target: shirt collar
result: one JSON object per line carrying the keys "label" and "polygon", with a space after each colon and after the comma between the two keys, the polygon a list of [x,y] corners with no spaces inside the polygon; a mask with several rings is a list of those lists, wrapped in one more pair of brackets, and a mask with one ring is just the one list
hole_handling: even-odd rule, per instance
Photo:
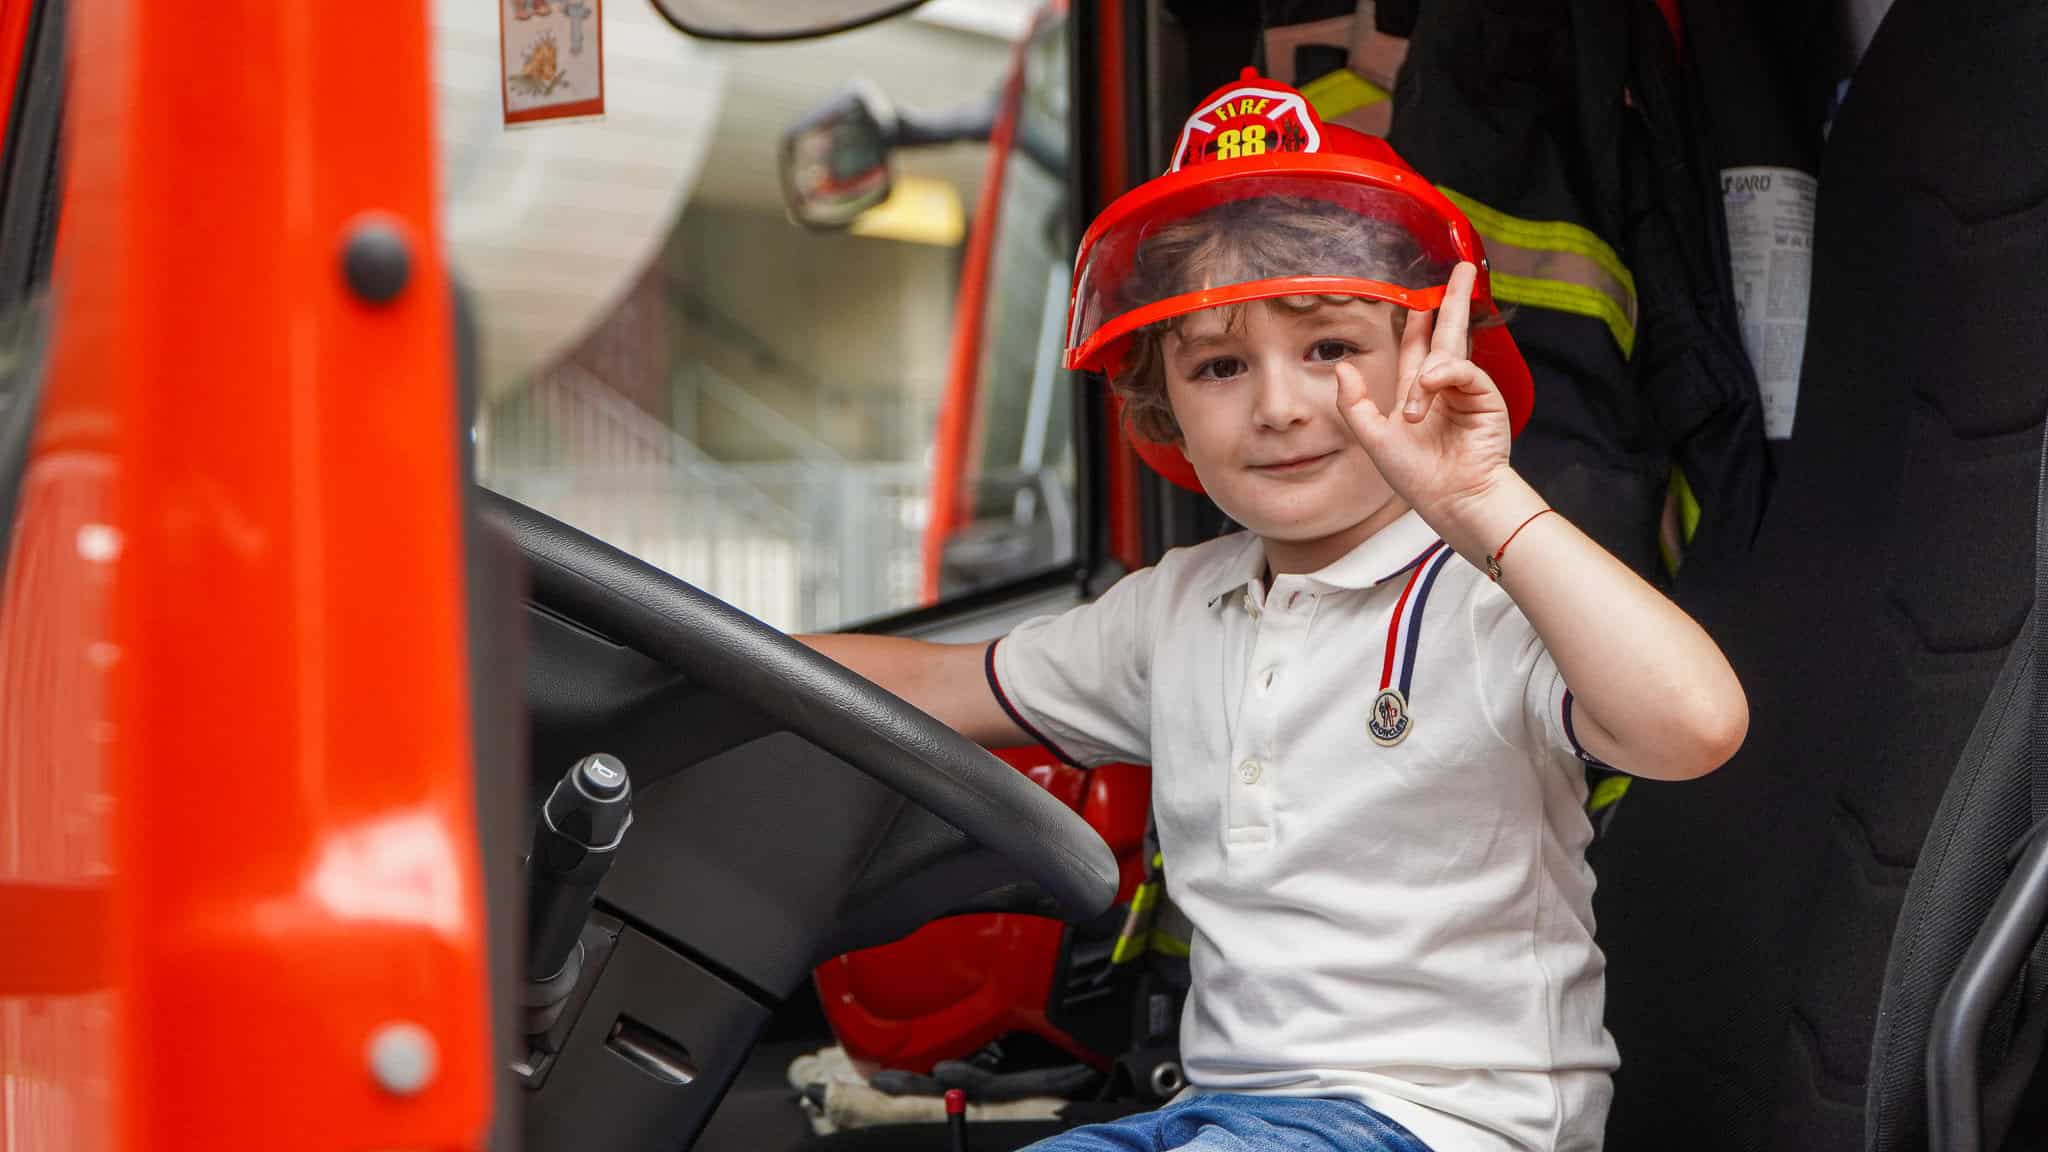
{"label": "shirt collar", "polygon": [[1240,547],[1224,562],[1217,566],[1200,590],[1207,595],[1206,603],[1212,607],[1224,597],[1260,580],[1263,576],[1266,564],[1262,540],[1256,533],[1246,532]]}
{"label": "shirt collar", "polygon": [[[1412,509],[1323,569],[1298,577],[1312,585],[1331,590],[1360,590],[1383,584],[1411,571],[1440,541],[1437,533]],[[1263,578],[1266,566],[1264,544],[1255,533],[1246,533],[1246,543],[1226,562],[1220,565],[1204,588],[1210,604]]]}

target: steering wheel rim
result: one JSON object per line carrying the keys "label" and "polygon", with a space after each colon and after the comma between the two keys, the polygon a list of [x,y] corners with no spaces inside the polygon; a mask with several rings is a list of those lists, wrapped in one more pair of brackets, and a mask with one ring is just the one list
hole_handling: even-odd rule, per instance
{"label": "steering wheel rim", "polygon": [[1084,820],[1032,780],[916,708],[787,636],[658,568],[487,488],[480,493],[483,512],[507,530],[530,562],[533,591],[545,603],[574,608],[576,619],[699,681],[743,700],[790,730],[921,806],[977,842],[1003,856],[1054,899],[1066,920],[1079,921],[1099,915],[1114,902],[1119,872],[1110,848]]}

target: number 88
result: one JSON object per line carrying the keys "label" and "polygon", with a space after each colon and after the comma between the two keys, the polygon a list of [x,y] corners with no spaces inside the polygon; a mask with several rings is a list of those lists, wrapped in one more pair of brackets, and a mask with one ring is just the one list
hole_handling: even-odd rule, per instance
{"label": "number 88", "polygon": [[1267,150],[1266,127],[1260,124],[1252,124],[1241,129],[1226,129],[1217,135],[1217,159],[1228,159],[1262,154]]}

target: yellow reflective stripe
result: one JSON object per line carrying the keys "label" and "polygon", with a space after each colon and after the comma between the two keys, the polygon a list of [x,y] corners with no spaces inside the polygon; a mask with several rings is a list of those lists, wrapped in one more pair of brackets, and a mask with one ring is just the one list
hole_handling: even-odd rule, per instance
{"label": "yellow reflective stripe", "polygon": [[1636,292],[1633,276],[1611,247],[1588,229],[1563,221],[1536,221],[1511,216],[1440,184],[1437,188],[1465,214],[1486,242],[1493,293],[1498,300],[1579,314],[1605,322],[1625,357],[1632,355],[1635,332]]}
{"label": "yellow reflective stripe", "polygon": [[1495,300],[1573,313],[1600,320],[1605,323],[1625,358],[1632,355],[1635,329],[1632,321],[1612,297],[1596,289],[1582,285],[1524,277],[1502,272],[1496,268],[1488,272]]}
{"label": "yellow reflective stripe", "polygon": [[1519,247],[1576,253],[1592,259],[1620,284],[1632,299],[1636,290],[1632,274],[1611,247],[1588,229],[1565,221],[1537,221],[1513,217],[1445,186],[1438,185],[1438,189],[1458,207],[1489,242],[1496,240]]}
{"label": "yellow reflective stripe", "polygon": [[1163,868],[1163,853],[1156,852],[1151,861],[1151,868],[1157,870]]}
{"label": "yellow reflective stripe", "polygon": [[1162,888],[1156,881],[1142,884],[1134,891],[1123,927],[1113,948],[1111,964],[1122,964],[1143,954],[1146,949],[1146,936],[1142,929],[1149,924],[1149,917],[1160,897]]}
{"label": "yellow reflective stripe", "polygon": [[1187,958],[1190,953],[1190,946],[1188,942],[1169,935],[1162,931],[1156,931],[1151,935],[1150,948],[1163,955],[1178,958]]}
{"label": "yellow reflective stripe", "polygon": [[1625,775],[1617,775],[1604,778],[1593,787],[1587,807],[1588,811],[1596,812],[1604,809],[1619,801],[1629,789],[1632,778]]}
{"label": "yellow reflective stripe", "polygon": [[1674,466],[1667,487],[1665,503],[1659,518],[1658,538],[1659,550],[1668,573],[1675,575],[1682,563],[1684,552],[1696,533],[1701,514],[1701,507],[1682,470]]}
{"label": "yellow reflective stripe", "polygon": [[1135,917],[1150,911],[1158,901],[1162,887],[1153,881],[1140,885],[1134,892],[1130,905],[1130,915]]}
{"label": "yellow reflective stripe", "polygon": [[1673,468],[1673,486],[1678,496],[1680,522],[1683,539],[1688,545],[1695,535],[1701,516],[1701,507],[1682,470]]}
{"label": "yellow reflective stripe", "polygon": [[[1615,339],[1625,347],[1633,341],[1635,299],[1622,283],[1609,275],[1597,262],[1577,253],[1524,248],[1500,243],[1490,243],[1487,249],[1491,279],[1497,284],[1504,278],[1513,278],[1520,282],[1537,282],[1598,292],[1615,305],[1625,325],[1627,339],[1618,333]],[[1606,319],[1607,311],[1595,318]]]}
{"label": "yellow reflective stripe", "polygon": [[1335,120],[1359,108],[1386,101],[1391,98],[1389,92],[1347,68],[1340,68],[1302,86],[1299,90],[1323,120]]}

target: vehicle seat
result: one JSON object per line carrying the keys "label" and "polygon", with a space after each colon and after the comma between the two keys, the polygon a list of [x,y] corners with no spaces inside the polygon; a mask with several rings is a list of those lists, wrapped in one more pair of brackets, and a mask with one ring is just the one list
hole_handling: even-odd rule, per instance
{"label": "vehicle seat", "polygon": [[1863,1146],[1872,1040],[1895,925],[1938,802],[2032,604],[2034,498],[2048,369],[2048,120],[2042,119],[2048,8],[2020,2],[1962,4],[1898,0],[1865,56],[1834,126],[1821,171],[1811,317],[1795,425],[1750,568],[1719,588],[1681,588],[1681,597],[1726,649],[1748,691],[1753,721],[1746,749],[1720,773],[1696,784],[1635,786],[1623,816],[1595,849],[1600,935],[1609,960],[1609,1024],[1621,1048],[1609,1149],[1842,1151]]}

